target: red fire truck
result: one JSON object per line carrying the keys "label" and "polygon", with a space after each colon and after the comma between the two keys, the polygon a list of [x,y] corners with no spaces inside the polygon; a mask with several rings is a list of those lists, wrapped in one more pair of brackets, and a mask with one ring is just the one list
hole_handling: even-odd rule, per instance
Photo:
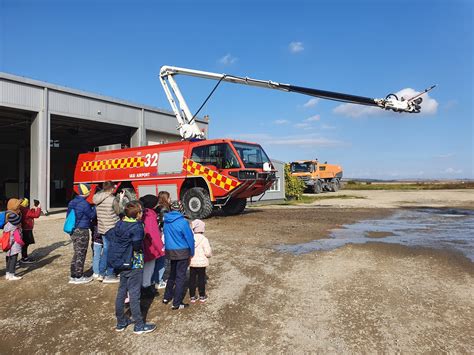
{"label": "red fire truck", "polygon": [[245,209],[247,198],[262,194],[272,185],[276,178],[274,169],[267,155],[259,144],[227,139],[219,139],[207,140],[194,120],[200,109],[192,115],[174,79],[175,75],[182,74],[203,78],[217,80],[217,84],[201,107],[206,103],[219,84],[223,81],[298,93],[327,99],[374,106],[398,112],[419,112],[422,99],[420,95],[407,99],[390,94],[384,99],[375,99],[284,84],[274,82],[174,67],[163,66],[160,73],[160,80],[178,122],[178,129],[184,141],[174,143],[101,152],[92,152],[79,155],[75,170],[74,184],[89,183],[93,186],[90,199],[99,184],[108,180],[116,182],[126,194],[128,200],[149,194],[156,194],[160,191],[168,191],[174,199],[182,200],[187,215],[193,218],[207,218],[214,208],[221,208],[226,214],[238,214]]}
{"label": "red fire truck", "polygon": [[262,194],[275,182],[275,172],[271,168],[271,163],[261,146],[257,144],[225,139],[215,139],[213,140],[188,141],[94,153],[86,153],[79,156],[74,177],[75,183],[91,183],[94,189],[99,183],[109,180],[120,183],[120,188],[126,191],[128,200],[148,194],[157,195],[159,191],[168,191],[173,199],[181,199],[187,214],[193,218],[207,218],[215,207],[220,207],[228,214],[238,214],[244,210],[247,198]]}

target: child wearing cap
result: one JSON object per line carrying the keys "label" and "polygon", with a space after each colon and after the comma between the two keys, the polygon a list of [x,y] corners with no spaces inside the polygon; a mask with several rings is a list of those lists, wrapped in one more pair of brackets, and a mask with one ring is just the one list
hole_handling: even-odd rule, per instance
{"label": "child wearing cap", "polygon": [[194,256],[191,258],[190,265],[190,273],[189,286],[190,302],[194,304],[197,300],[196,293],[196,280],[199,293],[199,301],[202,303],[206,302],[207,298],[205,290],[206,274],[206,267],[209,266],[209,259],[212,255],[212,251],[208,239],[204,236],[205,228],[205,223],[198,219],[197,219],[192,222],[192,229],[194,234],[195,248]]}
{"label": "child wearing cap", "polygon": [[22,240],[21,231],[21,219],[20,215],[15,213],[11,211],[8,211],[6,217],[7,222],[4,227],[3,230],[4,233],[10,233],[10,243],[11,247],[6,254],[6,274],[5,278],[9,281],[13,281],[20,280],[22,277],[15,275],[15,269],[18,255],[21,251],[22,247],[24,244]]}
{"label": "child wearing cap", "polygon": [[84,277],[84,267],[89,241],[89,231],[93,221],[96,217],[95,209],[85,200],[90,193],[90,185],[86,184],[78,184],[78,195],[73,200],[69,202],[68,207],[67,216],[73,209],[75,214],[75,228],[71,236],[74,252],[71,264],[71,274],[69,283],[74,284],[82,284],[92,281],[92,277]]}
{"label": "child wearing cap", "polygon": [[35,218],[39,218],[41,213],[41,208],[40,204],[31,208],[29,206],[29,201],[27,198],[23,198],[20,205],[21,215],[22,234],[24,245],[22,248],[20,262],[25,264],[34,262],[28,257],[28,246],[35,243],[34,234],[33,236],[34,220]]}

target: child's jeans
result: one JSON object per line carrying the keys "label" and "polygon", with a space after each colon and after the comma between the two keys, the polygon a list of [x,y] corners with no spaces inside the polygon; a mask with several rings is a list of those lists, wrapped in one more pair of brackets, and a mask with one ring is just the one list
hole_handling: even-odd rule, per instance
{"label": "child's jeans", "polygon": [[93,269],[93,273],[98,275],[101,274],[100,270],[104,270],[101,267],[101,261],[102,257],[103,245],[98,243],[93,243],[93,266],[92,264]]}
{"label": "child's jeans", "polygon": [[113,268],[107,268],[107,253],[109,244],[106,240],[106,238],[103,238],[103,244],[93,242],[93,273],[98,274],[104,276],[113,276],[114,272]]}
{"label": "child's jeans", "polygon": [[152,282],[152,277],[154,272],[156,260],[152,260],[144,263],[143,275],[142,286],[144,288],[146,288],[150,286]]}
{"label": "child's jeans", "polygon": [[199,292],[199,296],[203,297],[206,295],[205,292],[205,286],[206,268],[204,267],[190,267],[189,291],[190,298],[191,297],[195,297],[196,287],[196,278],[197,280],[197,285]]}
{"label": "child's jeans", "polygon": [[18,254],[17,254],[10,256],[6,256],[6,272],[8,273],[15,274],[15,271]]}
{"label": "child's jeans", "polygon": [[115,306],[116,311],[117,323],[119,325],[123,325],[127,324],[127,318],[124,313],[125,301],[128,292],[130,304],[130,308],[135,325],[136,328],[143,326],[144,322],[141,312],[140,305],[141,288],[143,275],[143,269],[133,269],[131,270],[127,270],[120,272],[120,283],[117,294]]}
{"label": "child's jeans", "polygon": [[164,299],[169,300],[173,299],[173,306],[178,307],[182,302],[186,291],[185,287],[186,277],[186,273],[189,263],[189,259],[185,259],[181,260],[170,260],[171,266],[170,275],[167,281],[166,287],[164,295]]}
{"label": "child's jeans", "polygon": [[155,260],[155,263],[153,275],[151,279],[151,283],[154,283],[159,284],[163,282],[163,278],[165,270],[166,257],[164,256],[163,256]]}

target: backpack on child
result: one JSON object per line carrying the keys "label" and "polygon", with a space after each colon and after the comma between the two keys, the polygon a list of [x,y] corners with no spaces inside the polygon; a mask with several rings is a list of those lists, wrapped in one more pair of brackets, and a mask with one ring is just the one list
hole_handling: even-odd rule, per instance
{"label": "backpack on child", "polygon": [[6,212],[8,211],[1,211],[0,214],[0,229],[3,229],[6,222]]}
{"label": "backpack on child", "polygon": [[117,226],[120,226],[124,222],[119,221],[116,226],[109,230],[103,237],[107,239],[109,245],[107,255],[107,266],[112,268],[117,271],[122,270],[128,270],[132,268],[132,261],[133,247],[131,241],[127,241],[122,239],[117,236]]}
{"label": "backpack on child", "polygon": [[10,239],[10,232],[3,232],[1,239],[1,245],[2,251],[6,252],[10,250],[12,245],[11,246]]}
{"label": "backpack on child", "polygon": [[63,227],[63,231],[68,234],[71,235],[74,231],[76,224],[76,217],[74,209],[70,209],[72,210],[67,214],[65,222]]}

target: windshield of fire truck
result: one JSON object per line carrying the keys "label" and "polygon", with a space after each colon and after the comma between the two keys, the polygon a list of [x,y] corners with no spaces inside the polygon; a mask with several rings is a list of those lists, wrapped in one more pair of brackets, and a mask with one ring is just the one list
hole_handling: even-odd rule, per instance
{"label": "windshield of fire truck", "polygon": [[220,144],[215,144],[200,146],[193,149],[192,152],[191,159],[196,162],[205,165],[213,165],[219,169],[224,169],[239,168],[240,166],[239,162],[231,148],[228,144],[224,143],[218,143]]}
{"label": "windshield of fire truck", "polygon": [[263,164],[267,162],[270,163],[270,160],[262,148],[258,145],[238,142],[232,142],[236,150],[244,164],[246,168],[263,168]]}
{"label": "windshield of fire truck", "polygon": [[290,168],[292,173],[302,173],[311,172],[311,163],[304,163],[292,162]]}

